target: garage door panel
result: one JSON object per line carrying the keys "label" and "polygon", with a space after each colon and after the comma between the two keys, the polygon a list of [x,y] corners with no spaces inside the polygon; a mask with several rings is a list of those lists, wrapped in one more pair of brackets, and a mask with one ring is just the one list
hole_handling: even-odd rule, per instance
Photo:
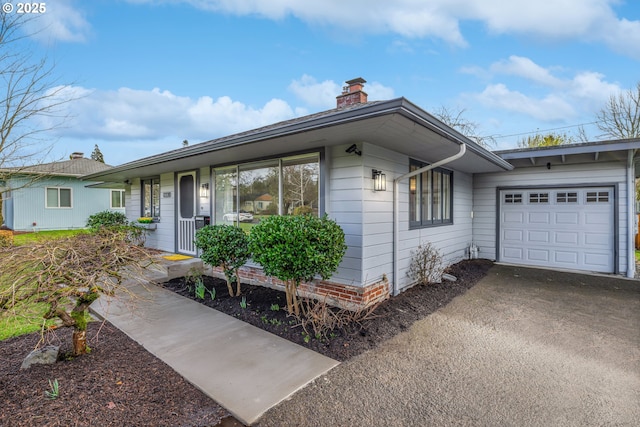
{"label": "garage door panel", "polygon": [[587,267],[591,267],[595,269],[605,267],[608,265],[611,260],[612,256],[610,254],[600,253],[585,253],[584,256],[584,265]]}
{"label": "garage door panel", "polygon": [[[513,263],[613,273],[615,271],[614,204],[613,189],[609,187],[583,187],[585,188],[527,189],[505,190],[501,192],[500,216],[503,221],[500,226],[500,261]],[[509,194],[522,194],[517,204]]]}
{"label": "garage door panel", "polygon": [[502,248],[503,253],[503,257],[507,259],[512,260],[511,262],[519,262],[524,260],[523,253],[524,252],[522,248],[506,247]]}
{"label": "garage door panel", "polygon": [[559,264],[564,264],[565,266],[578,264],[579,260],[579,256],[578,252],[574,251],[556,251],[554,255],[555,255],[554,261]]}
{"label": "garage door panel", "polygon": [[524,213],[522,212],[504,212],[503,217],[503,223],[508,224],[512,223],[519,224],[523,224],[524,222]]}
{"label": "garage door panel", "polygon": [[504,230],[503,235],[503,241],[508,242],[521,242],[523,241],[524,231],[522,230],[513,230],[509,229],[511,230]]}
{"label": "garage door panel", "polygon": [[533,212],[529,213],[528,218],[529,223],[536,224],[549,224],[550,222],[550,216],[549,212]]}
{"label": "garage door panel", "polygon": [[579,221],[580,215],[576,213],[559,212],[555,214],[555,222],[556,224],[579,225]]}
{"label": "garage door panel", "polygon": [[584,233],[584,242],[586,245],[590,245],[604,247],[605,249],[609,247],[609,235],[602,233]]}
{"label": "garage door panel", "polygon": [[550,235],[548,231],[529,231],[528,233],[528,237],[527,241],[531,243],[550,243]]}
{"label": "garage door panel", "polygon": [[550,257],[550,255],[549,250],[543,249],[529,249],[526,251],[528,260],[532,261],[547,262],[549,261]]}
{"label": "garage door panel", "polygon": [[611,218],[608,212],[597,213],[589,212],[585,212],[585,225],[606,225],[610,224]]}
{"label": "garage door panel", "polygon": [[554,242],[558,244],[564,244],[577,245],[579,241],[579,237],[580,233],[576,231],[574,232],[568,232],[554,232],[554,238],[555,236]]}

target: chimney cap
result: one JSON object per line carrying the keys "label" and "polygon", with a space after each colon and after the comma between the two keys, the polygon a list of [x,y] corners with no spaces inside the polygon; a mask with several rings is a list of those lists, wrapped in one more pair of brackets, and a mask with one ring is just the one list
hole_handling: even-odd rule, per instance
{"label": "chimney cap", "polygon": [[71,159],[82,159],[84,157],[84,153],[82,152],[72,152],[70,156]]}
{"label": "chimney cap", "polygon": [[348,85],[359,84],[357,83],[362,84],[366,83],[366,80],[360,77],[344,82],[347,83]]}

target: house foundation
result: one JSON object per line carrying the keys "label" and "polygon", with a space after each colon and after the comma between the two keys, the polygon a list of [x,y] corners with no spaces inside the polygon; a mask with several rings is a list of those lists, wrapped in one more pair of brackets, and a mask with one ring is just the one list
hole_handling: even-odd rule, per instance
{"label": "house foundation", "polygon": [[[385,276],[381,281],[362,287],[321,280],[316,280],[301,283],[298,288],[298,295],[307,298],[313,298],[333,306],[354,311],[364,309],[390,297],[390,284]],[[284,291],[284,282],[277,278],[265,275],[261,267],[243,266],[239,271],[240,282],[258,286],[263,286]],[[204,273],[211,276],[226,279],[223,270],[219,267],[207,267]]]}

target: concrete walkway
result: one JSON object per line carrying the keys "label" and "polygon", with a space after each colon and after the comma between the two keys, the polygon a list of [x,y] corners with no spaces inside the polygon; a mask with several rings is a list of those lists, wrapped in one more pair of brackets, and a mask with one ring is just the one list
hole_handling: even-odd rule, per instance
{"label": "concrete walkway", "polygon": [[90,306],[94,314],[106,319],[144,347],[221,405],[239,420],[248,425],[252,424],[267,410],[282,401],[307,384],[336,366],[339,362],[297,345],[253,326],[155,285],[136,285],[127,286],[128,292],[123,292],[115,298],[101,297]]}

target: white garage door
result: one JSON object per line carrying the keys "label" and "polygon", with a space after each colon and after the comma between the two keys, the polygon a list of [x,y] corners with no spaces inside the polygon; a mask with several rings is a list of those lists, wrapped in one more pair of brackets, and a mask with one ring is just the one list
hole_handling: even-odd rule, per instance
{"label": "white garage door", "polygon": [[609,186],[595,188],[577,188],[502,190],[500,194],[500,237],[499,261],[510,263],[611,273],[614,273],[614,206],[613,189]]}

